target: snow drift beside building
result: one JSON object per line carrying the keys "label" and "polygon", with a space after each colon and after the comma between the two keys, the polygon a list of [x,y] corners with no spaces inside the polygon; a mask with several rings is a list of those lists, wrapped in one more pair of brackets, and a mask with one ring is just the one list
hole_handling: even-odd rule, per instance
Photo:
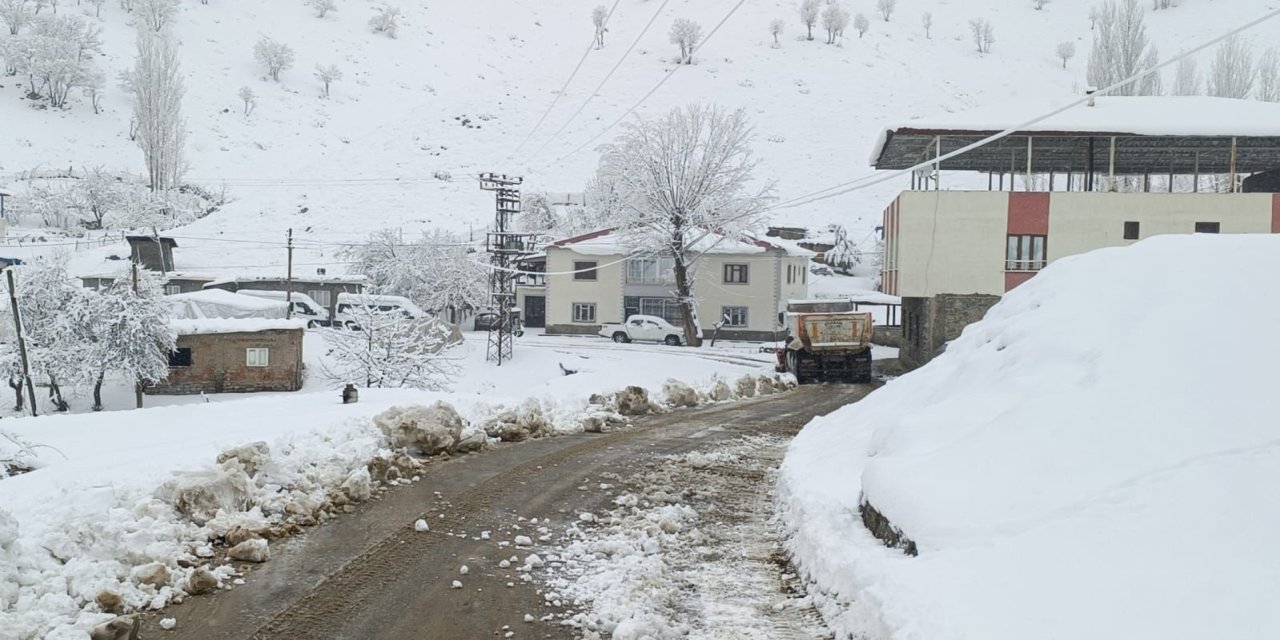
{"label": "snow drift beside building", "polygon": [[[1061,260],[1007,296],[933,363],[888,385],[862,402],[811,423],[795,440],[783,465],[778,505],[789,532],[788,547],[813,586],[822,610],[838,630],[894,639],[1025,638],[1259,638],[1280,636],[1280,550],[1273,543],[1280,526],[1280,505],[1271,494],[1280,481],[1280,450],[1274,408],[1280,344],[1272,335],[1280,320],[1280,239],[1274,236],[1160,236],[1123,249],[1108,249]],[[914,559],[875,540],[860,521],[859,501],[872,505],[919,548]]]}

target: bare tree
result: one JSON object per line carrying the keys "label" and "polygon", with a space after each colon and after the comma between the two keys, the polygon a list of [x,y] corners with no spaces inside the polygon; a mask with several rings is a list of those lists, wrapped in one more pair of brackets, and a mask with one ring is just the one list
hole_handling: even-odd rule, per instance
{"label": "bare tree", "polygon": [[1145,96],[1157,96],[1163,94],[1163,81],[1161,73],[1157,68],[1159,61],[1158,48],[1153,44],[1148,49],[1142,61],[1142,68],[1150,71],[1144,75],[1137,84],[1137,94]]}
{"label": "bare tree", "polygon": [[151,190],[162,191],[176,186],[184,169],[183,150],[185,143],[185,125],[181,111],[185,90],[180,72],[177,48],[168,33],[153,34],[139,32],[137,42],[138,53],[133,74],[134,92],[134,117],[137,127],[136,139],[143,152]]}
{"label": "bare tree", "polygon": [[1212,96],[1241,99],[1247,98],[1252,94],[1256,76],[1251,47],[1237,36],[1232,36],[1219,45],[1211,64],[1207,84],[1208,94]]}
{"label": "bare tree", "polygon": [[1259,59],[1257,67],[1257,92],[1256,96],[1258,100],[1270,102],[1280,102],[1280,53],[1274,48],[1268,48]]}
{"label": "bare tree", "polygon": [[609,14],[608,8],[604,5],[597,5],[592,12],[592,20],[595,30],[596,45],[597,49],[602,48],[605,44],[604,34],[608,32],[607,25]]}
{"label": "bare tree", "polygon": [[976,46],[979,53],[989,53],[993,42],[995,41],[993,25],[985,18],[976,18],[969,21],[972,39]]}
{"label": "bare tree", "polygon": [[684,64],[693,64],[693,52],[702,37],[702,31],[701,26],[691,20],[684,18],[678,18],[674,22],[669,33],[670,42],[679,46],[680,50],[680,62]]}
{"label": "bare tree", "polygon": [[799,11],[802,24],[807,28],[807,40],[813,41],[813,28],[817,22],[821,8],[821,0],[802,0]]}
{"label": "bare tree", "polygon": [[847,28],[850,18],[846,9],[839,2],[831,2],[823,12],[822,17],[823,26],[826,30],[828,34],[827,44],[834,44],[838,36],[842,34],[845,28]]}
{"label": "bare tree", "polygon": [[783,20],[779,19],[776,19],[770,22],[769,29],[770,34],[774,37],[774,48],[780,47],[779,36],[783,33],[785,24]]}
{"label": "bare tree", "polygon": [[[1087,78],[1090,85],[1101,88],[1111,86],[1120,81],[1137,75],[1147,68],[1143,65],[1150,60],[1150,42],[1144,25],[1144,12],[1136,0],[1108,0],[1098,12],[1096,32],[1087,67]],[[1113,90],[1110,95],[1130,96],[1142,94],[1144,82],[1135,82]]]}
{"label": "bare tree", "polygon": [[931,39],[931,29],[933,25],[933,17],[931,12],[925,12],[922,14],[921,21],[922,25],[926,34],[926,39]]}
{"label": "bare tree", "polygon": [[1179,60],[1175,69],[1173,86],[1170,94],[1177,96],[1193,96],[1202,94],[1202,84],[1195,59],[1191,57],[1184,57]]}
{"label": "bare tree", "polygon": [[93,73],[86,82],[82,89],[82,96],[89,98],[94,114],[101,114],[101,101],[103,92],[106,86],[106,75],[101,71],[95,69]]}
{"label": "bare tree", "polygon": [[398,35],[398,21],[402,11],[397,7],[387,4],[379,8],[377,14],[371,18],[368,24],[375,33],[384,33],[390,38],[395,39]]}
{"label": "bare tree", "polygon": [[176,12],[179,5],[179,0],[134,0],[134,5],[136,9],[136,15],[149,27],[158,32],[168,23]]}
{"label": "bare tree", "polygon": [[397,312],[380,312],[374,305],[352,304],[350,313],[359,330],[330,329],[324,331],[324,338],[329,350],[329,362],[322,368],[326,376],[339,385],[361,381],[366,387],[387,388],[414,388],[428,390],[444,390],[457,368],[445,352],[457,343],[450,340],[450,331],[445,324],[433,318],[414,319]]}
{"label": "bare tree", "polygon": [[102,7],[106,4],[106,0],[89,0],[95,9],[95,17],[101,18],[101,13]]}
{"label": "bare tree", "polygon": [[700,347],[701,335],[691,267],[711,247],[708,238],[714,235],[740,242],[764,220],[772,192],[771,184],[749,192],[757,162],[753,159],[750,145],[752,132],[743,110],[728,112],[718,108],[694,105],[673,110],[661,118],[633,122],[617,140],[603,147],[596,182],[607,183],[616,203],[612,206],[611,226],[617,228],[626,246],[636,254],[670,258],[674,264],[675,295],[681,309],[685,343]]}
{"label": "bare tree", "polygon": [[244,105],[244,115],[249,116],[256,105],[257,101],[257,97],[254,91],[249,86],[242,86],[238,92],[238,96]]}
{"label": "bare tree", "polygon": [[1076,53],[1076,48],[1074,43],[1069,41],[1065,41],[1056,46],[1055,53],[1056,57],[1062,60],[1062,65],[1064,69],[1066,68],[1068,61],[1074,57]]}
{"label": "bare tree", "polygon": [[318,18],[324,18],[329,11],[336,11],[336,6],[334,0],[308,0],[308,4],[313,10]]}
{"label": "bare tree", "polygon": [[868,32],[870,26],[870,22],[866,15],[859,13],[854,17],[853,22],[854,28],[858,33],[860,39]]}
{"label": "bare tree", "polygon": [[255,44],[254,51],[255,59],[266,68],[273,80],[278,81],[280,72],[292,67],[295,59],[294,51],[288,45],[277,42],[269,37],[263,37]]}
{"label": "bare tree", "polygon": [[324,89],[324,98],[330,97],[330,86],[332,82],[343,79],[343,73],[334,65],[323,66],[316,64],[314,76],[323,83]]}
{"label": "bare tree", "polygon": [[896,10],[897,0],[877,0],[877,11],[882,15],[885,22],[889,22],[893,13]]}

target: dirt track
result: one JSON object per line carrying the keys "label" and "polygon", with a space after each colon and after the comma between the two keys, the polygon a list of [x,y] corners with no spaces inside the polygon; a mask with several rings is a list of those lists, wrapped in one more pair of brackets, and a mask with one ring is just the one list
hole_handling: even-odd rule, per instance
{"label": "dirt track", "polygon": [[[686,410],[642,419],[628,429],[604,435],[583,434],[502,446],[484,453],[430,465],[420,482],[391,491],[382,499],[274,548],[272,560],[246,574],[246,584],[213,596],[196,598],[163,613],[178,619],[175,631],[160,631],[156,615],[147,621],[144,637],[184,639],[401,639],[503,638],[508,629],[518,637],[575,638],[575,631],[555,624],[522,622],[526,613],[538,618],[563,611],[546,605],[536,583],[523,583],[515,568],[499,568],[501,559],[530,554],[534,549],[498,546],[520,534],[539,540],[539,525],[558,532],[581,511],[606,508],[610,495],[588,489],[603,478],[624,482],[637,478],[653,455],[668,455],[736,443],[752,435],[780,436],[774,451],[810,419],[862,398],[869,386],[809,386],[765,399]],[[415,532],[412,522],[422,516],[430,522],[431,532]],[[765,473],[752,475],[757,484],[767,482]],[[459,575],[461,564],[469,567],[468,575]],[[521,518],[540,518],[537,526]],[[451,588],[454,580],[462,581],[462,588]],[[731,490],[744,491],[740,482]]]}

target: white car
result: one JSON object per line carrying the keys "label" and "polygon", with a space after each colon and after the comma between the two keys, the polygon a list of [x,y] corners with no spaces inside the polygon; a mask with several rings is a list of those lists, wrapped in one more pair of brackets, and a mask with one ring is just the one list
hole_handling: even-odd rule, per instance
{"label": "white car", "polygon": [[604,324],[598,335],[609,338],[618,343],[628,343],[634,341],[648,341],[659,342],[672,346],[678,346],[682,344],[682,330],[672,325],[660,317],[644,315],[632,315],[622,324]]}
{"label": "white car", "polygon": [[[288,298],[292,305],[292,318],[307,320],[308,327],[328,326],[330,322],[328,310],[307,295],[294,291]],[[285,302],[288,295],[283,291],[240,289],[237,294]]]}
{"label": "white car", "polygon": [[414,319],[424,318],[427,314],[419,307],[407,298],[399,296],[386,295],[339,293],[336,300],[337,304],[333,325],[350,329],[359,329],[358,320],[359,310],[354,308],[362,307],[369,311],[383,313],[398,312],[409,318]]}

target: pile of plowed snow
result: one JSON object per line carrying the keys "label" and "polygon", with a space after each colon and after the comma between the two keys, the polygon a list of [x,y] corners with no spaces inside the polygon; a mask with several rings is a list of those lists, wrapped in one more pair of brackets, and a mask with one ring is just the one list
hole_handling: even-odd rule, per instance
{"label": "pile of plowed snow", "polygon": [[[1280,638],[1280,499],[1280,421],[1276,417],[1280,354],[1280,236],[1162,236],[1059,261],[1006,297],[929,365],[895,381],[856,404],[813,422],[795,439],[781,471],[779,509],[789,535],[788,546],[835,629],[859,637],[950,639],[1103,638]],[[861,521],[860,505],[870,505],[919,550],[914,558],[873,538]]]}

